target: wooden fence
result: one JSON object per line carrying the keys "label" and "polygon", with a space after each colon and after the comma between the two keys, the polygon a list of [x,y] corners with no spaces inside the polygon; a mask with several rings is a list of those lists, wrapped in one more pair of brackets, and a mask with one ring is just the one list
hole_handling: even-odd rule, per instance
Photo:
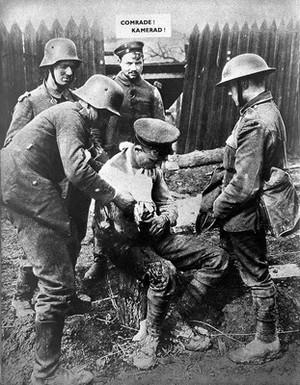
{"label": "wooden fence", "polygon": [[180,117],[178,124],[181,134],[178,145],[178,153],[186,153],[198,149],[209,149],[223,146],[238,116],[238,111],[224,89],[214,87],[221,78],[221,73],[226,61],[238,54],[250,52],[261,55],[270,66],[276,67],[277,71],[268,77],[268,87],[271,91],[285,121],[288,139],[288,151],[293,154],[299,154],[300,150],[299,113],[299,49],[300,45],[299,36],[299,22],[295,25],[291,20],[287,25],[282,21],[278,27],[274,21],[269,27],[264,21],[259,28],[255,23],[250,28],[246,22],[241,29],[236,23],[230,28],[227,23],[221,31],[217,23],[212,29],[207,25],[200,34],[197,24],[190,37]]}
{"label": "wooden fence", "polygon": [[78,55],[83,61],[84,65],[80,66],[76,73],[76,78],[74,82],[74,86],[80,86],[92,75],[96,73],[105,73],[104,50],[104,42],[102,28],[95,23],[90,28],[84,17],[78,27],[72,17],[64,30],[57,20],[55,20],[50,31],[43,21],[36,32],[30,22],[25,26],[23,33],[16,22],[12,26],[9,32],[2,21],[0,21],[0,56],[1,60],[0,69],[0,118],[0,144],[2,145],[8,127],[11,119],[11,114],[18,97],[26,90],[30,91],[36,87],[41,83],[46,71],[38,68],[43,56],[45,43],[51,38],[60,37],[66,37],[71,39],[76,44]]}

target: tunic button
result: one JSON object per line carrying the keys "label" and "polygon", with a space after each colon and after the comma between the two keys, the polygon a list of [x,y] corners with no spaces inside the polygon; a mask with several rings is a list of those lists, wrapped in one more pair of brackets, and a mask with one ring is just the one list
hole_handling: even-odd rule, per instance
{"label": "tunic button", "polygon": [[33,182],[32,180],[32,185],[35,185],[33,186],[37,185],[38,182],[35,180]]}
{"label": "tunic button", "polygon": [[100,190],[101,189],[97,188],[96,187],[95,192],[100,192]]}

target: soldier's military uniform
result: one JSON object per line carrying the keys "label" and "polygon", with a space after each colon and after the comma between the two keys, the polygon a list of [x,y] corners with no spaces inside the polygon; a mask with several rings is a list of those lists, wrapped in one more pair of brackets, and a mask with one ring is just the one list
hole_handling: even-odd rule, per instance
{"label": "soldier's military uniform", "polygon": [[[59,368],[60,347],[65,317],[70,303],[75,293],[75,266],[81,245],[81,235],[74,215],[80,202],[76,202],[62,186],[61,181],[69,182],[84,195],[99,200],[103,204],[107,204],[117,196],[116,190],[103,180],[92,167],[86,153],[90,145],[91,132],[90,131],[91,121],[89,110],[79,101],[59,104],[40,113],[16,134],[11,142],[1,150],[1,188],[2,198],[10,220],[16,226],[20,243],[38,279],[39,290],[35,307],[36,313],[36,359],[32,379],[34,385],[80,384],[69,370]],[[123,99],[122,90],[110,79],[102,75],[93,75],[86,84],[73,93],[81,100],[88,99],[90,106],[97,110],[105,109],[117,113]]]}
{"label": "soldier's military uniform", "polygon": [[18,102],[14,108],[12,119],[6,135],[4,146],[5,146],[11,141],[15,134],[41,112],[59,103],[67,101],[74,101],[69,89],[65,89],[61,94],[59,98],[52,95],[51,94],[46,85],[44,81],[43,84],[39,86],[32,91],[26,92],[18,98]]}
{"label": "soldier's military uniform", "polygon": [[[118,147],[120,142],[128,141],[132,142],[134,139],[134,132],[133,125],[136,119],[150,117],[165,120],[165,115],[164,108],[161,96],[157,88],[139,76],[135,79],[129,79],[121,70],[114,79],[122,88],[124,93],[124,100],[120,111],[121,115],[120,117],[112,117],[109,123],[104,144],[104,148],[108,152],[110,156],[115,154],[119,151]],[[143,49],[144,43],[135,41],[134,42],[126,43],[115,49],[114,53],[121,59],[126,53],[134,52],[143,53]]]}
{"label": "soldier's military uniform", "polygon": [[[112,116],[106,128],[99,130],[93,130],[94,137],[103,147],[110,157],[119,152],[119,143],[126,141],[133,142],[134,138],[134,131],[133,126],[135,121],[140,118],[150,117],[165,120],[165,116],[163,104],[161,96],[157,88],[153,86],[139,75],[134,79],[129,79],[121,70],[114,79],[121,87],[124,94],[124,98],[120,113],[122,116]],[[94,256],[94,262],[90,269],[85,274],[85,279],[102,278],[107,268],[106,259],[102,251],[102,246],[98,239],[98,227],[93,219],[92,225],[94,236],[93,242],[94,246],[93,252]],[[132,53],[137,53],[142,60],[144,42],[134,41],[129,43],[126,43],[115,49],[114,53],[121,59],[125,54]],[[95,207],[95,212],[94,217],[96,221],[101,221],[101,207]]]}
{"label": "soldier's military uniform", "polygon": [[[154,206],[154,211],[166,224],[165,230],[161,236],[153,236],[149,233],[146,222],[135,220],[125,212],[119,209],[113,204],[107,205],[107,223],[102,216],[102,222],[98,225],[103,227],[101,240],[114,264],[143,281],[149,283],[147,294],[147,333],[155,339],[159,338],[170,300],[174,292],[177,280],[175,271],[191,272],[189,282],[186,286],[184,294],[177,303],[176,311],[183,317],[188,319],[196,309],[210,287],[215,284],[221,276],[227,265],[227,257],[223,250],[208,242],[204,242],[201,236],[178,235],[171,233],[170,228],[176,224],[178,214],[177,207],[164,180],[162,171],[159,167],[140,169],[134,168],[134,144],[127,143],[123,150],[108,161],[98,173],[113,186],[130,191],[139,206],[145,204],[148,213],[151,202]],[[179,131],[174,127],[165,122],[155,119],[143,118],[135,122],[136,143],[157,150],[165,156],[172,151],[171,143],[178,137]],[[152,366],[155,361],[139,358],[133,363],[139,367],[145,369]]]}

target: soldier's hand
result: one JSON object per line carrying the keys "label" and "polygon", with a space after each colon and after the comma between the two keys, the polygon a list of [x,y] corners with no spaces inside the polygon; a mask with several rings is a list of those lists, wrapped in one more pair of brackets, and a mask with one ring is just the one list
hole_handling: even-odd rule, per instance
{"label": "soldier's hand", "polygon": [[113,200],[116,206],[127,213],[133,213],[134,207],[134,206],[136,202],[132,195],[128,192],[127,192],[121,191],[123,192],[118,192]]}
{"label": "soldier's hand", "polygon": [[164,215],[154,215],[152,218],[146,221],[143,221],[150,224],[149,233],[153,236],[158,236],[162,235],[164,231],[168,228],[169,224],[169,219]]}

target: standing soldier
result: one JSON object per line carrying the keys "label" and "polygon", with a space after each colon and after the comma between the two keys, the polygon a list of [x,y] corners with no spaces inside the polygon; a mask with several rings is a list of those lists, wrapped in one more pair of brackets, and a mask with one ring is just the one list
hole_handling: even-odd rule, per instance
{"label": "standing soldier", "polygon": [[118,114],[123,100],[123,90],[112,80],[102,75],[94,75],[81,87],[72,93],[78,101],[59,104],[42,112],[17,133],[11,142],[1,150],[1,191],[8,217],[17,228],[19,240],[38,280],[39,290],[35,307],[36,312],[35,325],[36,330],[35,353],[35,362],[32,377],[32,385],[71,385],[88,384],[93,380],[90,372],[73,373],[59,366],[63,328],[69,304],[75,293],[75,277],[74,268],[81,244],[81,235],[72,214],[76,209],[78,202],[69,200],[60,182],[66,180],[89,197],[100,201],[103,205],[114,201],[118,207],[130,206],[134,201],[130,194],[121,194],[101,178],[92,167],[94,163],[89,154],[88,150],[91,137],[90,126],[100,120],[107,120],[111,114]]}
{"label": "standing soldier", "polygon": [[[78,58],[76,46],[70,39],[62,38],[56,38],[48,41],[45,46],[44,52],[44,56],[39,67],[47,69],[47,76],[41,85],[30,92],[26,92],[18,98],[18,102],[14,109],[11,123],[8,129],[4,146],[5,147],[12,141],[14,136],[28,123],[36,116],[43,111],[57,104],[67,101],[75,101],[69,89],[70,84],[74,80],[75,72],[82,61]],[[31,302],[37,281],[33,274],[31,266],[26,257],[26,253],[23,253],[20,262],[16,287],[16,292],[13,297],[12,305],[15,310],[17,317],[20,317],[34,314]],[[72,216],[77,219],[77,225],[83,239],[86,232],[86,224],[83,219],[89,207],[90,199],[82,194],[73,186],[69,186],[69,192],[70,198],[78,201],[76,210]],[[74,296],[74,312],[83,310],[82,304],[78,298]]]}
{"label": "standing soldier", "polygon": [[[161,96],[157,88],[146,81],[142,77],[144,61],[143,51],[144,43],[139,41],[133,41],[117,47],[114,52],[118,59],[121,70],[114,79],[122,88],[124,93],[124,100],[120,112],[122,116],[118,116],[111,117],[104,139],[98,138],[99,142],[103,144],[104,149],[106,150],[110,157],[116,154],[119,150],[119,143],[126,141],[133,142],[135,137],[133,125],[136,120],[140,118],[155,118],[165,120],[165,116],[163,104]],[[97,242],[97,227],[93,221],[94,243],[94,263],[85,275],[85,279],[103,278],[103,274],[106,270],[106,258],[103,254],[101,245]],[[101,211],[96,206],[95,211],[95,215],[101,215]],[[98,137],[95,131],[93,136]]]}
{"label": "standing soldier", "polygon": [[276,288],[270,276],[267,260],[266,237],[259,213],[259,194],[263,182],[269,180],[272,166],[282,169],[287,167],[286,149],[285,145],[286,133],[282,118],[270,92],[265,89],[266,76],[276,69],[269,67],[263,58],[255,54],[248,53],[237,56],[229,61],[225,66],[222,73],[222,80],[217,84],[227,87],[236,106],[240,108],[240,117],[227,141],[223,163],[225,170],[222,192],[214,202],[213,215],[222,225],[221,234],[229,251],[234,253],[237,260],[241,276],[245,284],[250,287],[256,314],[256,330],[255,339],[245,346],[229,352],[231,360],[237,363],[261,363],[276,358],[280,352],[280,343],[276,328],[277,319],[276,300]]}

